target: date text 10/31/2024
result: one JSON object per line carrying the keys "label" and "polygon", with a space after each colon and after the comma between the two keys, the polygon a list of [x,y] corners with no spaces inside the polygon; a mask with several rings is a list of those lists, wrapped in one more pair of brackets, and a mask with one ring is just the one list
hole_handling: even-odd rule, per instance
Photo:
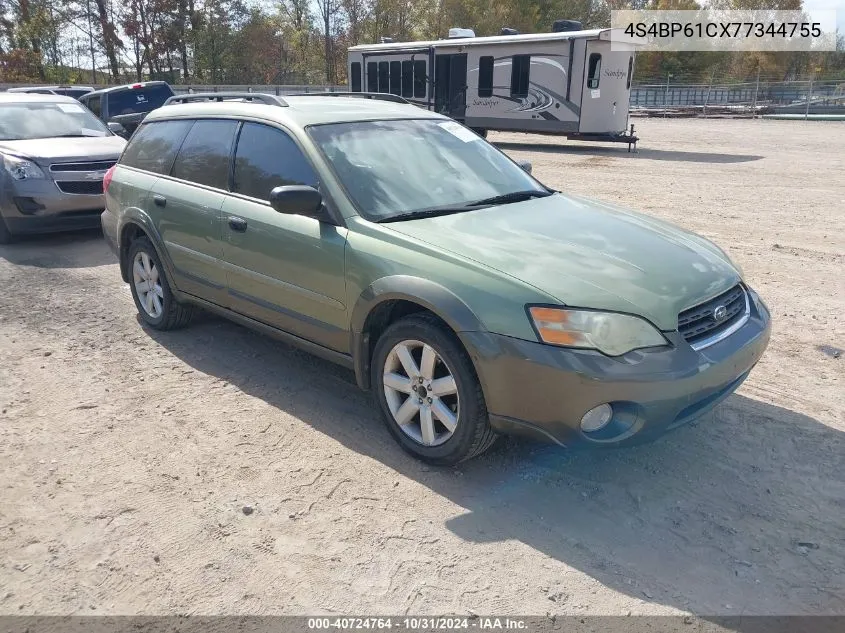
{"label": "date text 10/31/2024", "polygon": [[447,630],[523,630],[527,629],[527,623],[523,620],[512,618],[484,617],[476,617],[472,618],[460,617],[439,618],[433,617],[403,617],[399,618],[379,617],[366,618],[362,617],[336,617],[334,618],[309,618],[307,624],[308,630],[393,630],[418,631]]}

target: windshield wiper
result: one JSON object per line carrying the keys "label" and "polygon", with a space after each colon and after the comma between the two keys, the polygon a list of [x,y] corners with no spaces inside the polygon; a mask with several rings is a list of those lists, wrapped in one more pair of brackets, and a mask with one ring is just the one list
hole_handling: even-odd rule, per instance
{"label": "windshield wiper", "polygon": [[500,195],[461,205],[452,205],[440,207],[434,207],[401,213],[377,220],[380,223],[427,218],[469,211],[491,206],[508,204],[527,200],[536,197],[545,197],[555,194],[552,190],[545,191],[541,190],[525,190]]}
{"label": "windshield wiper", "polygon": [[467,205],[436,207],[416,210],[397,214],[376,220],[379,223],[386,223],[396,221],[401,221],[428,218],[464,212],[472,210],[483,205],[468,204]]}
{"label": "windshield wiper", "polygon": [[471,207],[485,205],[502,205],[525,201],[535,197],[539,198],[553,195],[554,192],[538,190],[527,190],[512,192],[491,197],[470,203],[466,206]]}

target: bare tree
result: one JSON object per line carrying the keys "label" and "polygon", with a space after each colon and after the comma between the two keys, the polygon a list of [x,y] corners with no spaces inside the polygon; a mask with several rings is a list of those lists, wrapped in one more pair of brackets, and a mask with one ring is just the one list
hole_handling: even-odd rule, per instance
{"label": "bare tree", "polygon": [[332,50],[332,28],[337,15],[340,9],[340,0],[317,0],[317,4],[323,28],[324,42],[325,66],[325,70],[326,84],[334,84],[335,78]]}

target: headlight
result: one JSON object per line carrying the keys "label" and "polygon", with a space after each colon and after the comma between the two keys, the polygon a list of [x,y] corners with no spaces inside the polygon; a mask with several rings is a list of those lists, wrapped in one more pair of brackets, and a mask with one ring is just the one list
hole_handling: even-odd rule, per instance
{"label": "headlight", "polygon": [[617,356],[636,349],[667,345],[667,341],[659,331],[645,320],[638,317],[623,314],[559,308],[531,307],[529,312],[540,340],[545,343],[569,347],[595,349],[610,356]]}
{"label": "headlight", "polygon": [[5,169],[15,180],[38,179],[45,179],[44,172],[32,161],[13,156],[3,155],[3,164]]}

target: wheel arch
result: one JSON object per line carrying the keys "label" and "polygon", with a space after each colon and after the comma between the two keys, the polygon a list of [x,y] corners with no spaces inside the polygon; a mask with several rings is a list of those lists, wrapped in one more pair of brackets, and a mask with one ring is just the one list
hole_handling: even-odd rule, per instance
{"label": "wheel arch", "polygon": [[119,261],[121,276],[124,282],[129,283],[129,266],[127,256],[131,243],[136,239],[143,236],[147,237],[150,241],[164,267],[171,289],[176,290],[174,285],[173,266],[166,250],[162,239],[149,216],[137,209],[128,209],[125,213],[118,231],[118,245]]}
{"label": "wheel arch", "polygon": [[370,364],[375,344],[381,332],[398,319],[420,311],[433,314],[457,335],[461,332],[485,330],[475,313],[454,293],[436,282],[412,276],[398,275],[381,278],[362,291],[352,310],[350,347],[352,352],[356,380],[361,389],[370,389]]}

